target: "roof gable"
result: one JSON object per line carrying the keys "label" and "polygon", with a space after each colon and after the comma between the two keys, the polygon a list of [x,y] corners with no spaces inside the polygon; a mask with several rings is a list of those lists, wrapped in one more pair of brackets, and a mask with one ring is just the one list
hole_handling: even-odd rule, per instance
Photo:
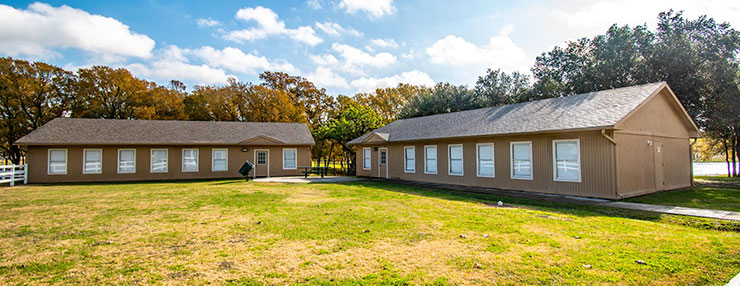
{"label": "roof gable", "polygon": [[285,143],[276,139],[267,136],[261,135],[254,137],[241,142],[240,143],[240,144],[249,145],[268,145],[281,144],[285,144]]}
{"label": "roof gable", "polygon": [[385,133],[371,132],[369,136],[367,136],[363,142],[364,143],[383,143],[388,141],[388,133]]}
{"label": "roof gable", "polygon": [[[617,128],[623,128],[627,122],[634,118],[636,114],[643,112],[655,112],[655,110],[648,110],[651,104],[660,104],[655,101],[660,98],[664,100],[663,102],[667,103],[678,119],[686,129],[689,137],[696,138],[701,137],[700,130],[676,96],[667,84],[665,84],[657,90],[649,97],[628,114],[621,119],[615,126]],[[642,122],[638,124],[645,124]]]}

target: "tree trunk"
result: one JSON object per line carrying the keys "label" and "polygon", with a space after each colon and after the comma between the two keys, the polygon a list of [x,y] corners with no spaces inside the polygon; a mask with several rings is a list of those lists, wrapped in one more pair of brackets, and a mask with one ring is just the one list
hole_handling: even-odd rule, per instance
{"label": "tree trunk", "polygon": [[725,159],[727,166],[727,176],[730,177],[732,176],[731,171],[729,156],[729,154],[728,143],[726,139],[723,139],[722,141],[724,149],[725,155]]}
{"label": "tree trunk", "polygon": [[9,158],[12,164],[20,164],[21,158],[21,151],[19,147],[15,145],[11,145],[10,148],[10,154],[8,154],[10,158]]}
{"label": "tree trunk", "polygon": [[737,159],[738,159],[737,154],[737,145],[740,144],[740,134],[738,134],[737,129],[738,128],[733,128],[735,134],[733,134],[732,141],[732,174],[733,178],[738,176],[738,172]]}

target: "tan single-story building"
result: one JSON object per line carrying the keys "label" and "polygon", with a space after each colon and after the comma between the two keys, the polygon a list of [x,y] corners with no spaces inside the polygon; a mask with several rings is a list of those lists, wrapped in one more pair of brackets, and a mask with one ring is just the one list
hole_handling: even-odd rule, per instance
{"label": "tan single-story building", "polygon": [[666,83],[662,82],[488,108],[398,120],[351,141],[356,148],[358,176],[451,184],[601,198],[618,199],[691,186],[692,176],[690,138],[700,137],[699,130]]}
{"label": "tan single-story building", "polygon": [[238,171],[247,160],[256,166],[250,176],[259,177],[302,175],[299,167],[311,165],[311,150],[314,140],[306,124],[300,123],[226,122],[150,120],[126,120],[63,118],[56,118],[15,142],[15,144],[27,146],[28,183],[89,182],[226,178],[242,177]]}

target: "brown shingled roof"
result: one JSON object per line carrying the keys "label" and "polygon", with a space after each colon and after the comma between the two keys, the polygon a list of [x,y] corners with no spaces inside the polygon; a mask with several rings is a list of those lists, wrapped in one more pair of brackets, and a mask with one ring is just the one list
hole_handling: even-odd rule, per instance
{"label": "brown shingled roof", "polygon": [[[668,86],[664,82],[660,82],[593,92],[564,97],[546,99],[521,103],[427,116],[398,120],[368,133],[349,142],[349,144],[361,144],[373,134],[378,134],[388,142],[395,142],[449,138],[473,137],[478,136],[508,134],[546,132],[595,128],[611,128],[650,97]],[[689,117],[686,115],[690,123],[698,134],[698,130]]]}
{"label": "brown shingled roof", "polygon": [[316,144],[306,124],[302,123],[241,122],[187,121],[157,120],[124,120],[69,118],[56,118],[18,140],[13,144],[22,145],[250,145],[250,141],[270,142],[274,144],[293,145],[311,145]]}

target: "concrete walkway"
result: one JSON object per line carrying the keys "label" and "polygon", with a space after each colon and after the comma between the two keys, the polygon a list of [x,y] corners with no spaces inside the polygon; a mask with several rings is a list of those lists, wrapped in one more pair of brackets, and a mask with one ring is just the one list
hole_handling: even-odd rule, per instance
{"label": "concrete walkway", "polygon": [[253,180],[256,182],[266,182],[289,183],[332,183],[349,182],[353,181],[362,180],[363,179],[355,177],[337,176],[326,176],[322,178],[318,176],[310,176],[306,178],[302,176],[297,176],[293,177],[277,177],[257,178]]}
{"label": "concrete walkway", "polygon": [[432,183],[420,182],[414,182],[398,180],[374,179],[372,180],[386,181],[400,184],[441,189],[488,194],[520,198],[533,199],[587,205],[609,207],[634,210],[660,213],[717,219],[737,221],[740,221],[740,213],[729,211],[681,207],[649,204],[615,201],[605,199],[587,198],[581,197],[549,194],[519,191],[505,190],[489,188]]}

